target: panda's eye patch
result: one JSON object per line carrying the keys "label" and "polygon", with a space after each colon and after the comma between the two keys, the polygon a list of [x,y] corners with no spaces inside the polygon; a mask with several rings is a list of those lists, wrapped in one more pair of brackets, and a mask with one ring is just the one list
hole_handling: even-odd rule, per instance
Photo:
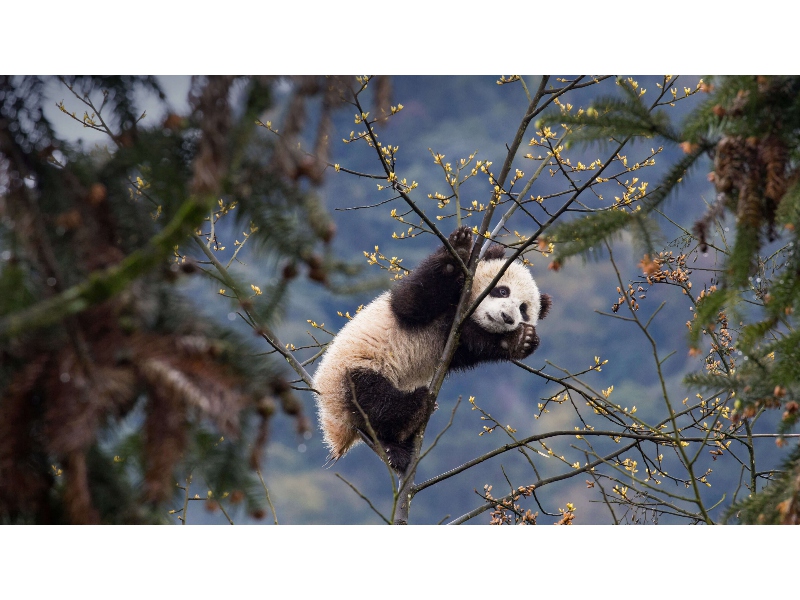
{"label": "panda's eye patch", "polygon": [[490,291],[490,296],[500,298],[507,298],[510,294],[510,289],[506,286],[497,286]]}
{"label": "panda's eye patch", "polygon": [[528,304],[524,303],[520,305],[520,311],[523,321],[527,322],[527,321],[531,320],[528,314]]}

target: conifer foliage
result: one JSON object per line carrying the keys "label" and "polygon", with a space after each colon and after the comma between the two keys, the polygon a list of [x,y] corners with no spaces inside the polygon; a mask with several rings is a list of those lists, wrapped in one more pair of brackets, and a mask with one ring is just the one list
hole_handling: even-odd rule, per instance
{"label": "conifer foliage", "polygon": [[[684,158],[677,161],[635,212],[597,212],[585,218],[559,224],[552,234],[557,262],[582,253],[627,230],[651,257],[656,249],[646,236],[640,235],[643,220],[651,221],[664,206],[664,202],[701,158],[708,157],[713,165],[708,177],[717,194],[703,215],[692,227],[693,244],[702,252],[708,252],[712,235],[726,219],[734,224],[736,238],[729,247],[714,246],[722,273],[720,289],[712,288],[700,296],[694,321],[690,323],[691,344],[698,348],[702,335],[728,329],[728,312],[736,315],[741,327],[735,349],[745,356],[743,361],[689,377],[687,383],[708,390],[725,390],[736,396],[734,420],[748,420],[768,409],[782,410],[780,433],[790,432],[800,416],[800,332],[797,328],[796,313],[800,308],[800,255],[797,250],[800,215],[800,78],[788,76],[734,76],[708,80],[699,88],[709,95],[703,104],[693,111],[678,130],[663,116],[646,114],[634,85],[618,79],[621,95],[595,100],[591,109],[580,115],[556,115],[549,120],[575,129],[582,141],[606,143],[609,139],[656,138],[682,147]],[[760,492],[734,505],[728,513],[730,519],[745,522],[797,523],[800,516],[798,509],[800,456],[796,450],[792,452],[780,476]],[[730,344],[715,344],[715,351]]]}
{"label": "conifer foliage", "polygon": [[[190,91],[190,115],[171,115],[155,124],[136,105],[143,93],[165,98],[156,79],[145,77],[74,77],[55,81],[39,77],[0,77],[0,513],[1,522],[136,523],[175,520],[168,514],[187,479],[205,482],[216,498],[230,492],[230,502],[247,502],[251,514],[264,515],[264,490],[256,476],[270,418],[280,406],[304,432],[310,424],[293,392],[285,362],[263,354],[266,349],[207,319],[201,319],[179,288],[205,272],[220,279],[195,241],[213,254],[220,249],[220,218],[232,212],[238,227],[250,223],[251,249],[271,254],[276,268],[274,283],[257,298],[232,304],[262,336],[280,310],[290,280],[307,266],[310,279],[327,282],[326,262],[319,251],[334,235],[329,217],[303,180],[319,183],[325,166],[275,146],[254,123],[273,102],[275,78],[194,77]],[[311,96],[323,96],[323,118],[317,132],[317,156],[324,156],[325,128],[337,103],[321,78],[299,78],[291,82],[289,139],[306,131],[301,106]],[[59,138],[43,110],[52,86],[60,84],[62,117],[107,134],[108,147],[88,149]]]}

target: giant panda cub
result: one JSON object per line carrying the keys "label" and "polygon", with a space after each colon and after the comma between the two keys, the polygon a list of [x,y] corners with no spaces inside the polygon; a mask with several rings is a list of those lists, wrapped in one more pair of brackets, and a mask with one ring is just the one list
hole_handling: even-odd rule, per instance
{"label": "giant panda cub", "polygon": [[[413,435],[427,416],[428,388],[445,345],[464,283],[463,273],[450,253],[442,246],[388,292],[381,295],[363,309],[343,327],[327,349],[314,377],[318,412],[325,443],[330,451],[330,459],[337,460],[362,439],[370,440],[364,413],[396,472],[404,473],[410,461]],[[482,362],[522,359],[534,352],[539,344],[536,323],[545,317],[551,305],[550,296],[540,293],[528,269],[515,261],[465,323],[449,371],[468,369]],[[504,263],[505,248],[493,243],[477,267],[471,292],[470,303],[488,286]],[[449,236],[449,241],[465,263],[473,246],[471,228],[461,227]]]}

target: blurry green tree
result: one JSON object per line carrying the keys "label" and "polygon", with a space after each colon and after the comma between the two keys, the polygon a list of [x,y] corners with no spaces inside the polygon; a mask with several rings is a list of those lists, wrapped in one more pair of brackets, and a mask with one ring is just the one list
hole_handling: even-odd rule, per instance
{"label": "blurry green tree", "polygon": [[[308,277],[325,285],[329,267],[319,250],[335,234],[330,219],[312,189],[321,179],[325,163],[292,152],[291,145],[273,143],[253,122],[272,104],[277,78],[193,77],[187,115],[168,114],[162,123],[150,124],[138,106],[145,94],[165,99],[155,77],[60,77],[64,100],[57,105],[66,116],[108,136],[108,147],[89,150],[59,138],[43,111],[51,78],[0,76],[0,475],[0,522],[140,523],[165,521],[177,494],[185,508],[170,512],[184,519],[192,478],[203,480],[203,500],[215,503],[212,492],[232,492],[230,502],[246,502],[251,515],[264,516],[266,495],[258,468],[270,417],[279,408],[295,418],[299,432],[311,426],[293,392],[283,361],[257,354],[252,343],[211,320],[200,319],[180,288],[192,274],[211,268],[230,296],[239,295],[238,313],[264,337],[273,335],[268,325],[285,303],[288,282],[307,264]],[[222,265],[180,256],[176,249],[192,237],[209,256],[221,249],[214,227],[220,217],[232,211],[246,241],[274,259],[276,274],[270,287],[245,291]],[[309,133],[304,117],[307,98],[322,98],[315,153],[325,156],[331,115],[338,101],[320,77],[295,77],[286,124],[287,140]],[[248,298],[263,294],[256,305]]]}

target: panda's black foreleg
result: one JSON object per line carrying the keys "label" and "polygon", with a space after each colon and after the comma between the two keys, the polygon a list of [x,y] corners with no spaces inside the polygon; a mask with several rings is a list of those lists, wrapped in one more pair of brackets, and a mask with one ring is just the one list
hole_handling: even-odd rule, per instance
{"label": "panda's black foreleg", "polygon": [[[413,435],[423,424],[428,415],[429,395],[427,387],[421,387],[411,392],[400,391],[384,376],[370,369],[355,369],[348,372],[349,399],[353,404],[352,410],[358,424],[358,428],[365,437],[371,441],[370,426],[386,454],[391,465],[398,473],[404,472],[410,463],[413,446]],[[376,452],[381,450],[370,444]]]}
{"label": "panda's black foreleg", "polygon": [[[464,275],[458,263],[446,248],[442,247],[422,261],[411,273],[399,281],[391,294],[391,309],[401,325],[408,327],[417,327],[427,325],[450,309],[454,309],[464,284]],[[469,227],[460,227],[449,236],[449,241],[464,263],[468,260],[472,245],[472,233]]]}
{"label": "panda's black foreleg", "polygon": [[459,370],[467,369],[481,362],[491,362],[525,358],[534,352],[539,344],[539,339],[534,326],[524,323],[513,331],[505,333],[493,333],[485,331],[472,321],[468,319],[462,330],[458,348],[451,362],[450,369]]}

